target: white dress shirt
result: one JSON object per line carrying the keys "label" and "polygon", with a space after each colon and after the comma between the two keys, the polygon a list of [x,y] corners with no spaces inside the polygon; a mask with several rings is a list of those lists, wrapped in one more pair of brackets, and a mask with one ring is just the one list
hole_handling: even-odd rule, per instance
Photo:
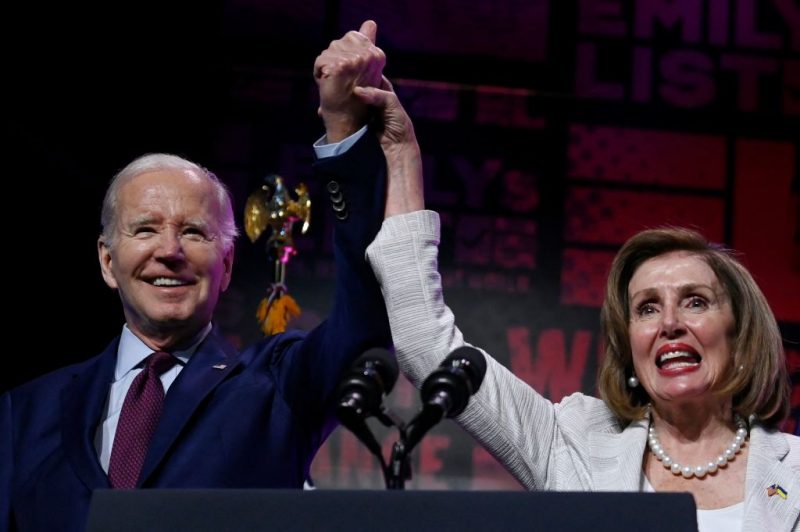
{"label": "white dress shirt", "polygon": [[[111,385],[105,409],[105,415],[95,434],[95,445],[102,468],[107,473],[116,430],[121,410],[128,391],[135,378],[142,370],[144,359],[154,352],[124,324],[118,348],[114,379]],[[198,335],[188,349],[171,352],[180,361],[160,376],[162,384],[166,393],[190,357],[212,329],[210,322]]]}

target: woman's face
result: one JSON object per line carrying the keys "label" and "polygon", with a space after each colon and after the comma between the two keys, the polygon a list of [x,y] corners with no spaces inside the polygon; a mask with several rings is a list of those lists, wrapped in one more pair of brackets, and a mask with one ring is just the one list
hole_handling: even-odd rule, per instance
{"label": "woman's face", "polygon": [[714,272],[702,258],[685,251],[676,251],[655,257],[642,263],[631,278],[628,289],[630,311],[629,332],[634,367],[640,382],[656,405],[664,406],[709,400],[731,363],[731,341],[736,326],[729,298]]}

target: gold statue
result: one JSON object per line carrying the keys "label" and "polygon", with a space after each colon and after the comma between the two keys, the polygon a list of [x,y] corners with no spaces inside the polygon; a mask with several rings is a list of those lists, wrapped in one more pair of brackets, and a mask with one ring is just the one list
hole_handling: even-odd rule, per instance
{"label": "gold statue", "polygon": [[293,317],[299,316],[301,311],[295,300],[289,295],[285,282],[285,268],[290,258],[297,252],[293,242],[292,231],[295,222],[302,220],[303,225],[300,233],[305,234],[310,226],[311,202],[307,187],[301,183],[295,189],[297,200],[292,200],[283,182],[283,178],[277,175],[271,175],[265,178],[265,183],[249,195],[245,207],[245,232],[254,243],[269,226],[272,230],[266,244],[269,256],[274,254],[275,267],[273,284],[271,283],[267,296],[261,301],[256,315],[263,333],[267,335],[283,332],[289,320]]}

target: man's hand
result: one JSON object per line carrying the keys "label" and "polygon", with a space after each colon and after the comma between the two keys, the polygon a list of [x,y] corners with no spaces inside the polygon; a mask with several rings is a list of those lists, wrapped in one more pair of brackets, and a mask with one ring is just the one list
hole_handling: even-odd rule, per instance
{"label": "man's hand", "polygon": [[340,39],[333,41],[317,58],[314,65],[314,76],[319,88],[320,102],[318,113],[322,118],[325,125],[328,143],[338,142],[355,132],[367,123],[369,116],[369,109],[366,103],[354,94],[355,87],[378,87],[381,83],[383,69],[386,61],[383,51],[374,45],[377,32],[377,25],[369,19],[363,23],[359,31],[350,31]]}
{"label": "man's hand", "polygon": [[334,41],[317,57],[314,67],[314,76],[319,88],[320,104],[318,112],[325,124],[327,143],[338,142],[353,134],[366,124],[372,111],[376,113],[376,128],[387,161],[388,180],[385,217],[424,209],[424,202],[421,157],[412,122],[397,98],[389,81],[382,74],[386,61],[384,52],[375,45],[378,25],[369,19],[363,23],[358,31],[350,31],[342,38]]}

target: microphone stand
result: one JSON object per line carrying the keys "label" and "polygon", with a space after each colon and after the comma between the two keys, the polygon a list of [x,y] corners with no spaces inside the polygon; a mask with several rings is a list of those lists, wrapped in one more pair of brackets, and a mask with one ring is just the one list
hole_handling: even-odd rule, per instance
{"label": "microphone stand", "polygon": [[405,480],[411,480],[411,469],[409,461],[409,457],[412,451],[430,429],[442,419],[450,406],[450,402],[446,396],[438,394],[433,399],[432,403],[426,407],[413,419],[406,425],[398,427],[400,438],[393,446],[389,466],[389,470],[386,481],[387,489],[403,490],[405,486]]}
{"label": "microphone stand", "polygon": [[379,446],[364,422],[362,429],[355,434],[379,461],[387,490],[405,490],[405,480],[410,480],[412,476],[409,458],[413,445],[408,445],[407,425],[396,414],[382,406],[380,411],[374,415],[385,427],[395,427],[398,431],[400,439],[393,444],[389,462],[386,462]]}
{"label": "microphone stand", "polygon": [[357,428],[351,423],[350,428],[356,435],[379,460],[384,478],[386,489],[391,490],[404,490],[406,480],[412,479],[412,472],[409,458],[412,451],[430,429],[442,419],[449,406],[450,402],[446,396],[437,394],[429,405],[407,424],[389,409],[382,405],[374,417],[387,427],[395,427],[398,431],[400,439],[393,444],[388,464],[384,459],[381,448],[362,418],[358,424]]}
{"label": "microphone stand", "polygon": [[405,434],[402,430],[400,440],[394,443],[392,450],[389,466],[386,477],[386,487],[390,490],[405,490],[405,481],[411,479],[411,468],[408,458],[409,452],[405,445]]}
{"label": "microphone stand", "polygon": [[407,450],[406,443],[407,435],[405,422],[390,410],[383,407],[375,416],[384,426],[397,428],[400,439],[393,444],[390,460],[387,465],[381,453],[375,453],[380,462],[386,488],[389,490],[405,490],[405,481],[411,479],[411,470],[408,456],[410,449]]}

